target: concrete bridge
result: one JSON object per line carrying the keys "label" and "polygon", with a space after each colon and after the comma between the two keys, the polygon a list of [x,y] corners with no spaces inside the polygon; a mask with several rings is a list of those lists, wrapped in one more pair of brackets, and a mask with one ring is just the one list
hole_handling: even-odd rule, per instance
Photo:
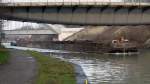
{"label": "concrete bridge", "polygon": [[[58,1],[52,2],[39,2],[41,3],[35,2],[25,2],[5,3],[1,3],[0,8],[0,13],[1,11],[0,18],[4,19],[22,21],[30,21],[42,23],[60,24],[64,24],[83,25],[150,25],[150,3],[146,2],[144,2],[137,0],[140,2],[123,2],[119,0],[121,2],[99,2],[96,0],[97,2],[95,2],[91,0],[91,2],[83,2],[79,0],[81,2],[76,1],[78,2],[71,2],[73,1],[67,2],[56,2]],[[46,0],[48,1],[50,0]]]}
{"label": "concrete bridge", "polygon": [[34,30],[4,30],[3,32],[7,35],[45,35],[56,34],[60,34],[58,32],[51,30],[46,29],[48,30],[36,29]]}
{"label": "concrete bridge", "polygon": [[58,40],[60,40],[60,41],[64,39],[69,36],[70,36],[75,33],[81,30],[82,29],[84,28],[62,28],[58,29],[57,26],[54,30],[54,28],[44,29],[34,29],[30,30],[32,29],[26,30],[3,30],[4,33],[8,36],[9,35],[13,36],[13,35],[17,36],[15,35],[52,35],[50,36],[57,35],[58,36]]}

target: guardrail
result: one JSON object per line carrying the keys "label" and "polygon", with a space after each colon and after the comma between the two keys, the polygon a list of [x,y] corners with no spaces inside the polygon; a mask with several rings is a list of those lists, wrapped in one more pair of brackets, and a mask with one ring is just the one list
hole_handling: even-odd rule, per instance
{"label": "guardrail", "polygon": [[23,0],[17,1],[19,0],[15,1],[17,0],[3,0],[0,2],[0,6],[48,6],[46,5],[51,6],[59,6],[63,5],[70,6],[79,5],[83,6],[81,5],[85,6],[92,5],[96,6],[99,5],[97,6],[102,5],[108,5],[119,6],[117,5],[126,6],[150,6],[150,1],[148,0],[122,0],[124,1],[120,0],[115,0],[117,1],[109,0],[27,0],[21,1]]}
{"label": "guardrail", "polygon": [[17,2],[13,3],[0,3],[0,6],[77,6],[75,5],[84,6],[91,6],[89,5],[94,6],[101,6],[105,5],[120,6],[150,6],[150,3],[129,3],[115,2],[112,3],[111,1],[111,3],[107,2],[97,2],[93,3],[95,2],[91,3],[88,3],[84,2],[80,3],[76,2],[75,3],[71,2],[64,2],[66,3],[62,2],[39,2],[41,3],[37,2]]}

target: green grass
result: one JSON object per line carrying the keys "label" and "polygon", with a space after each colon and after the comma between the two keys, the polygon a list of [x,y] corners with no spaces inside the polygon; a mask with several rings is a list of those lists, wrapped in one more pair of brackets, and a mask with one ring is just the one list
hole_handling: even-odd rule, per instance
{"label": "green grass", "polygon": [[37,60],[38,64],[38,73],[37,78],[35,82],[35,84],[76,84],[75,74],[74,71],[74,66],[73,68],[72,64],[62,61],[59,59],[54,58],[49,56],[48,58],[48,56],[44,56],[41,54],[37,52],[31,51],[27,51]]}
{"label": "green grass", "polygon": [[9,56],[9,51],[8,50],[4,48],[0,48],[0,64],[4,64],[8,62]]}

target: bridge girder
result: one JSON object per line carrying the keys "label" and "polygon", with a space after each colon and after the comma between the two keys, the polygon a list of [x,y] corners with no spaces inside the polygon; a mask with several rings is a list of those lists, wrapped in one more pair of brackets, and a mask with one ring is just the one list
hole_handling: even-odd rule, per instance
{"label": "bridge girder", "polygon": [[27,21],[43,23],[59,24],[63,24],[82,25],[150,25],[150,7],[148,6],[144,7],[130,6],[116,6],[112,7],[108,6],[87,6],[89,7],[81,6],[71,6],[73,7],[68,6],[62,7],[64,6],[53,6],[49,7],[45,6],[37,6],[39,7],[31,6],[24,6],[20,7],[0,7],[0,13],[1,11],[0,18],[5,19],[12,20]]}

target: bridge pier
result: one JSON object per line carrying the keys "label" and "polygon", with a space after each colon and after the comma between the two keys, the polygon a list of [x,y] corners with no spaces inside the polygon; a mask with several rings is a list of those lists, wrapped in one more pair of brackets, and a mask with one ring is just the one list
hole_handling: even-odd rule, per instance
{"label": "bridge pier", "polygon": [[3,24],[1,19],[0,21],[0,45],[1,47],[2,37],[2,24]]}

